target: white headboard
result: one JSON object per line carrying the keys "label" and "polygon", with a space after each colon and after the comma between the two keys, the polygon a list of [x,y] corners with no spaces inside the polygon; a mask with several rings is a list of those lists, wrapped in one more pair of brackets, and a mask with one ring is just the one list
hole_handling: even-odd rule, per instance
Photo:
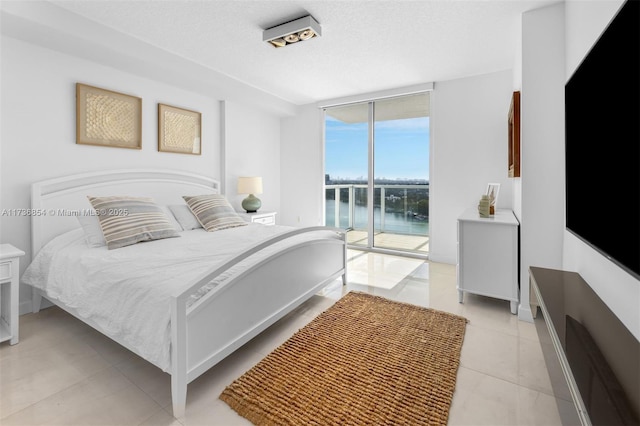
{"label": "white headboard", "polygon": [[86,196],[100,196],[119,195],[152,197],[159,205],[185,204],[182,195],[194,195],[220,193],[220,182],[212,178],[187,172],[151,169],[128,169],[105,171],[65,176],[34,183],[31,187],[31,204],[32,212],[31,229],[32,257],[36,255],[42,246],[57,236],[80,226],[75,216],[92,208]]}

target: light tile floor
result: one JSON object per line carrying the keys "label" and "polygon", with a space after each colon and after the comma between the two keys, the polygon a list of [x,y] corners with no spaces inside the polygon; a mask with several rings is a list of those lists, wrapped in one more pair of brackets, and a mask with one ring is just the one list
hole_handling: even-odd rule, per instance
{"label": "light tile floor", "polygon": [[[17,425],[242,425],[250,424],[217,398],[224,388],[350,290],[363,291],[397,300],[451,312],[468,318],[457,382],[449,419],[449,425],[556,425],[573,423],[575,411],[567,393],[550,378],[541,347],[551,343],[538,340],[536,328],[545,327],[540,315],[534,324],[520,321],[510,313],[508,302],[465,294],[465,304],[458,304],[455,286],[455,266],[386,255],[349,251],[349,283],[346,287],[337,281],[261,334],[189,385],[185,419],[176,420],[171,416],[170,376],[55,307],[20,317],[20,343],[10,347],[7,342],[0,345],[0,424],[4,426]],[[558,373],[552,359],[547,359],[551,370]]]}

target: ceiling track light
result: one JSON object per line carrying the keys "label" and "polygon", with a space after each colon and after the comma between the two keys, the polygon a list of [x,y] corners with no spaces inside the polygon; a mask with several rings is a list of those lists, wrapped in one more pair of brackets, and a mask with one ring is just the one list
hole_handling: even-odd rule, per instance
{"label": "ceiling track light", "polygon": [[269,43],[276,48],[283,47],[291,44],[321,36],[321,28],[318,22],[312,16],[308,15],[307,16],[264,30],[263,35],[263,40]]}

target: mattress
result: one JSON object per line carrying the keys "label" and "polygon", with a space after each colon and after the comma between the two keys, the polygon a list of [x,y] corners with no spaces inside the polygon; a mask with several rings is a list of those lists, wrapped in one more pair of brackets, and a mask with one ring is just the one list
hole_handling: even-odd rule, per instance
{"label": "mattress", "polygon": [[[181,232],[179,237],[141,243],[113,250],[102,247],[88,247],[82,229],[76,229],[56,237],[43,247],[23,274],[21,282],[43,290],[46,295],[71,308],[82,318],[90,319],[111,337],[121,340],[143,357],[166,371],[170,369],[171,296],[184,291],[204,274],[218,267],[231,258],[266,239],[293,229],[289,227],[251,224],[246,226],[211,232],[198,229]],[[279,249],[310,236],[299,236],[278,243],[242,262],[207,284],[190,297],[189,306],[225,280]]]}

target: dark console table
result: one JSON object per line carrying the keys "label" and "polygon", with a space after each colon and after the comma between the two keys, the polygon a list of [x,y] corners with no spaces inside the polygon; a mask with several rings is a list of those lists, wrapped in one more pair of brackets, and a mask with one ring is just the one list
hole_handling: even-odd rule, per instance
{"label": "dark console table", "polygon": [[534,314],[540,306],[554,348],[582,424],[587,425],[638,425],[640,406],[640,343],[583,279],[578,273],[530,266],[531,301]]}

